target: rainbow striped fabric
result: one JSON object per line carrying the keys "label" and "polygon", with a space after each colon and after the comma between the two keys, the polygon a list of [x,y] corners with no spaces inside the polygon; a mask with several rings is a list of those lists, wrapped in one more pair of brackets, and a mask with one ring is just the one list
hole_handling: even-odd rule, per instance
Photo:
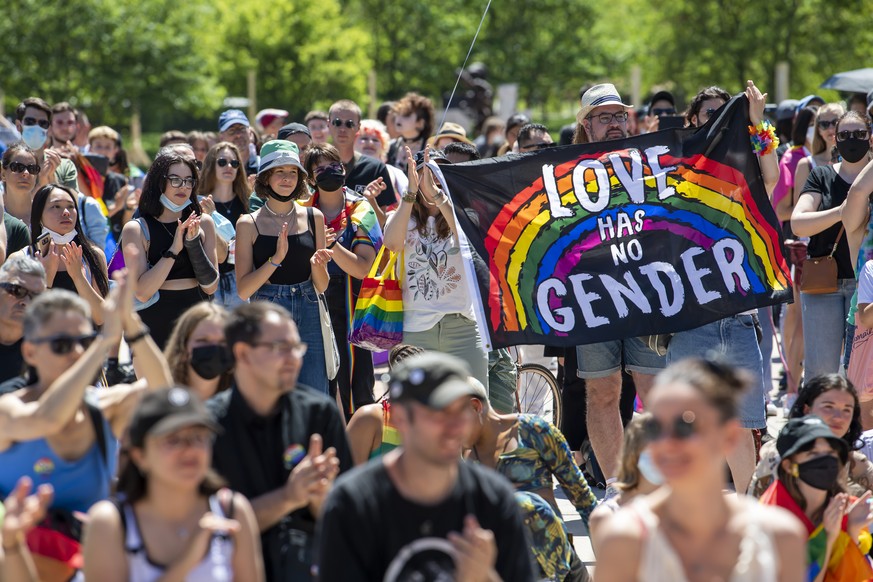
{"label": "rainbow striped fabric", "polygon": [[401,342],[403,337],[403,307],[401,283],[395,272],[395,267],[398,255],[388,250],[383,246],[380,250],[367,277],[363,281],[357,299],[349,340],[352,344],[372,351],[387,350]]}

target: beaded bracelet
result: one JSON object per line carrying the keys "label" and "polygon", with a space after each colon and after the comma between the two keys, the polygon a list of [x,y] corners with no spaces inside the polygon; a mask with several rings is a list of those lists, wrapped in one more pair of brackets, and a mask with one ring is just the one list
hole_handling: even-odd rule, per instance
{"label": "beaded bracelet", "polygon": [[418,193],[414,191],[407,191],[407,193],[402,196],[402,201],[405,202],[409,203],[413,203],[416,201]]}
{"label": "beaded bracelet", "polygon": [[775,131],[775,127],[767,120],[766,119],[754,126],[750,125],[748,129],[753,150],[757,156],[767,155],[775,151],[778,147],[780,143]]}

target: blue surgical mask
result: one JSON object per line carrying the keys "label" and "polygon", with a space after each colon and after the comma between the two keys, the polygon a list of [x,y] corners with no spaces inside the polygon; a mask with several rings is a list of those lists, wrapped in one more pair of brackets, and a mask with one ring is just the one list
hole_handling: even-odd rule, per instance
{"label": "blue surgical mask", "polygon": [[47,138],[47,130],[37,125],[33,125],[29,126],[24,126],[21,133],[22,135],[22,139],[27,146],[33,150],[39,150],[45,145]]}
{"label": "blue surgical mask", "polygon": [[642,451],[638,460],[638,468],[643,477],[648,481],[654,485],[659,486],[664,483],[664,477],[654,463],[650,454],[648,451]]}
{"label": "blue surgical mask", "polygon": [[160,198],[160,202],[164,207],[173,212],[180,212],[186,208],[191,204],[191,198],[186,199],[185,203],[180,205],[175,203],[168,198],[162,194]]}

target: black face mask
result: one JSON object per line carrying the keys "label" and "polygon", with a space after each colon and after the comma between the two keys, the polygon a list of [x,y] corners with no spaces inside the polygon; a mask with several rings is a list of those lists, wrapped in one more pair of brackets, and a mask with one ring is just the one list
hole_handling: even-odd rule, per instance
{"label": "black face mask", "polygon": [[280,202],[288,202],[295,199],[294,195],[283,196],[278,194],[271,187],[269,190],[269,196],[274,199]]}
{"label": "black face mask", "polygon": [[332,192],[339,190],[345,183],[345,175],[342,171],[327,169],[316,176],[316,184],[319,190],[323,191]]}
{"label": "black face mask", "polygon": [[798,478],[811,487],[821,490],[827,490],[834,486],[838,476],[840,468],[838,459],[829,455],[825,455],[798,465]]}
{"label": "black face mask", "polygon": [[232,368],[234,363],[232,354],[227,346],[219,344],[217,345],[207,345],[193,348],[190,363],[194,371],[201,377],[205,379],[213,379],[218,377]]}
{"label": "black face mask", "polygon": [[868,139],[849,138],[843,141],[837,141],[837,148],[842,158],[847,162],[854,163],[861,161],[867,154],[870,148],[870,143]]}

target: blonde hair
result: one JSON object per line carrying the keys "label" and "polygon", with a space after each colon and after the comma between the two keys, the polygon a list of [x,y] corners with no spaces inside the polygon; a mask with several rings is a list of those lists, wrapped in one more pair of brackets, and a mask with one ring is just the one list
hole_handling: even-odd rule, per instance
{"label": "blonde hair", "polygon": [[828,103],[818,109],[815,119],[815,132],[812,147],[812,154],[817,155],[823,152],[827,149],[827,144],[825,140],[821,135],[818,123],[823,114],[831,113],[836,114],[838,119],[846,112],[841,103]]}
{"label": "blonde hair", "polygon": [[624,436],[619,458],[620,463],[615,487],[624,492],[632,491],[639,487],[641,475],[638,465],[640,455],[649,443],[644,428],[646,422],[652,418],[651,412],[635,415],[624,429]]}
{"label": "blonde hair", "polygon": [[365,119],[360,122],[360,128],[357,135],[366,134],[371,135],[378,138],[382,146],[382,153],[384,154],[389,142],[389,137],[385,125],[380,121],[372,119]]}
{"label": "blonde hair", "polygon": [[103,138],[113,140],[116,144],[120,145],[120,137],[117,131],[108,126],[99,126],[92,129],[88,134],[88,140],[89,144],[94,140]]}

